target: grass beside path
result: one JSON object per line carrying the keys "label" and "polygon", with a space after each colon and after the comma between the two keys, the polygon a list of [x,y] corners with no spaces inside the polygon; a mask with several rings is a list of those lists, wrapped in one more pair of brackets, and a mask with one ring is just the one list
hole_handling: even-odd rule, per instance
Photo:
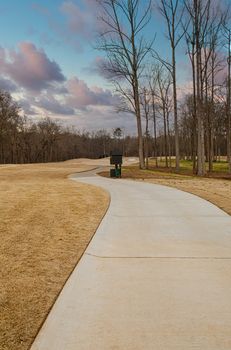
{"label": "grass beside path", "polygon": [[98,188],[68,180],[67,176],[72,173],[87,170],[93,167],[69,161],[61,163],[30,165],[18,165],[0,166],[0,278],[1,282],[0,295],[0,350],[27,350],[57,296],[69,275],[81,256],[97,227],[109,203],[109,198],[107,193]]}
{"label": "grass beside path", "polygon": [[[209,168],[209,166],[207,162],[205,164],[205,168],[207,172],[207,177],[219,177],[223,176],[224,177],[231,178],[228,174],[228,165],[227,161],[223,160],[221,160],[213,163],[213,171],[210,173],[208,172]],[[175,171],[175,159],[173,158],[171,162],[172,167],[166,168],[164,159],[158,159],[158,168],[155,167],[155,161],[152,157],[149,162],[150,168],[150,170],[155,170],[174,173]],[[193,162],[189,160],[181,160],[180,163],[180,174],[191,175],[193,174]]]}

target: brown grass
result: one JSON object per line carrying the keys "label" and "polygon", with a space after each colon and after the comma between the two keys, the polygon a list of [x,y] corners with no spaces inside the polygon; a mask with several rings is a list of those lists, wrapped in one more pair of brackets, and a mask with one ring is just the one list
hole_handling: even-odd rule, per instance
{"label": "brown grass", "polygon": [[63,163],[32,165],[4,166],[0,167],[0,237],[1,241],[0,254],[0,276],[1,280],[0,297],[0,350],[23,350],[28,349],[40,326],[69,275],[84,251],[105,212],[109,202],[109,197],[107,193],[98,188],[68,180],[67,176],[72,173],[89,169],[94,166],[86,166],[72,162],[63,162]]}
{"label": "brown grass", "polygon": [[[141,170],[136,166],[132,166],[128,167],[124,167],[122,170],[122,178],[148,182],[150,183],[159,184],[176,188],[184,191],[189,192],[209,201],[222,209],[230,215],[231,215],[231,179],[217,178],[218,174],[215,174],[215,178],[198,177],[176,174],[161,170],[162,171],[152,170]],[[101,175],[108,177],[108,172],[102,172]]]}

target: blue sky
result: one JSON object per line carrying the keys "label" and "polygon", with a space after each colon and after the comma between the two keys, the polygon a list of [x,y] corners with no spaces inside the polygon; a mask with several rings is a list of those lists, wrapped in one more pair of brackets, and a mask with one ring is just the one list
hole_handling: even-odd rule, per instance
{"label": "blue sky", "polygon": [[[24,0],[18,1],[14,0],[0,1],[0,21],[1,71],[0,88],[7,88],[19,101],[27,115],[35,119],[47,116],[58,119],[64,124],[73,125],[82,130],[111,129],[118,126],[124,128],[129,133],[135,131],[135,120],[133,116],[117,114],[114,106],[116,99],[108,82],[95,72],[96,68],[96,63],[100,55],[98,51],[94,49],[96,12],[96,0],[74,0],[70,1],[60,0],[49,1],[45,0],[35,1]],[[164,25],[160,15],[155,15],[145,34],[149,39],[157,32],[155,45],[162,54],[166,55],[168,47],[164,34]],[[184,51],[181,47],[180,52],[180,66],[186,66]],[[187,74],[187,68],[180,71],[181,80],[184,81]]]}
{"label": "blue sky", "polygon": [[[59,34],[59,28],[63,33],[67,25],[67,18],[62,11],[62,6],[66,1],[55,0],[49,1],[41,0],[37,2],[26,0],[19,1],[11,0],[7,0],[7,5],[1,0],[0,3],[1,24],[0,39],[1,46],[9,48],[15,48],[19,42],[26,41],[33,42],[36,46],[45,50],[50,59],[55,60],[69,76],[81,72],[84,66],[90,64],[92,59],[97,53],[91,45],[81,44],[83,47],[78,49],[74,46],[75,42],[84,40],[73,37],[69,38],[69,43],[65,39],[64,32],[62,38]],[[73,1],[74,4],[83,8],[82,1]]]}

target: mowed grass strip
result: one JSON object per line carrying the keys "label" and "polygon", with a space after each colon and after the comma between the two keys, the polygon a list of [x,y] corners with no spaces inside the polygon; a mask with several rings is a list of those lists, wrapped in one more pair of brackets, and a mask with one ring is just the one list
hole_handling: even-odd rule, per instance
{"label": "mowed grass strip", "polygon": [[109,195],[101,189],[69,180],[67,176],[72,173],[87,170],[94,167],[81,165],[69,162],[51,164],[4,166],[0,166],[0,237],[1,241],[0,252],[0,350],[23,350],[28,349],[43,321],[60,291],[85,249],[102,218],[109,204]]}

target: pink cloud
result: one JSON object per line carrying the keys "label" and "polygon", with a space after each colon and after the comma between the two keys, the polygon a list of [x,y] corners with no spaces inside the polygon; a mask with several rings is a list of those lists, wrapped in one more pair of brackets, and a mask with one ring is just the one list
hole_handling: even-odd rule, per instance
{"label": "pink cloud", "polygon": [[34,105],[45,110],[50,112],[55,115],[73,115],[75,114],[75,110],[68,105],[68,104],[62,101],[60,101],[56,98],[50,94],[45,94],[41,96],[34,101]]}
{"label": "pink cloud", "polygon": [[85,39],[89,40],[92,39],[97,29],[97,20],[98,4],[96,0],[80,0],[81,6],[77,4],[72,1],[64,1],[61,7],[61,12],[66,16],[68,29],[69,33],[77,35],[81,39]]}
{"label": "pink cloud", "polygon": [[120,127],[124,129],[125,133],[136,134],[136,122],[134,116],[130,114],[124,113],[117,113],[112,106],[90,106],[87,110],[83,110],[75,116],[70,118],[68,121],[71,124],[76,126],[80,130],[86,130],[90,132],[102,129],[110,131],[116,127]]}
{"label": "pink cloud", "polygon": [[86,82],[75,77],[66,82],[65,84],[54,84],[45,90],[40,92],[31,90],[24,91],[24,101],[22,107],[25,112],[37,110],[38,108],[45,111],[54,116],[57,115],[67,116],[79,114],[79,112],[86,112],[92,108],[110,108],[115,110],[114,106],[118,103],[118,98],[109,90],[97,86],[89,87]]}
{"label": "pink cloud", "polygon": [[80,80],[76,77],[67,82],[67,88],[69,92],[70,96],[68,97],[68,101],[72,107],[79,109],[84,109],[89,106],[94,105],[102,105],[107,106],[115,104],[117,102],[117,98],[114,96],[110,90],[105,90],[99,87],[90,87],[82,80]]}
{"label": "pink cloud", "polygon": [[18,50],[8,50],[1,48],[0,53],[0,61],[1,65],[0,69],[2,73],[6,75],[21,86],[27,89],[36,90],[40,90],[48,87],[50,83],[55,82],[63,82],[65,78],[61,71],[61,69],[55,61],[51,61],[43,50],[37,49],[35,45],[29,42],[23,42],[18,45]]}

